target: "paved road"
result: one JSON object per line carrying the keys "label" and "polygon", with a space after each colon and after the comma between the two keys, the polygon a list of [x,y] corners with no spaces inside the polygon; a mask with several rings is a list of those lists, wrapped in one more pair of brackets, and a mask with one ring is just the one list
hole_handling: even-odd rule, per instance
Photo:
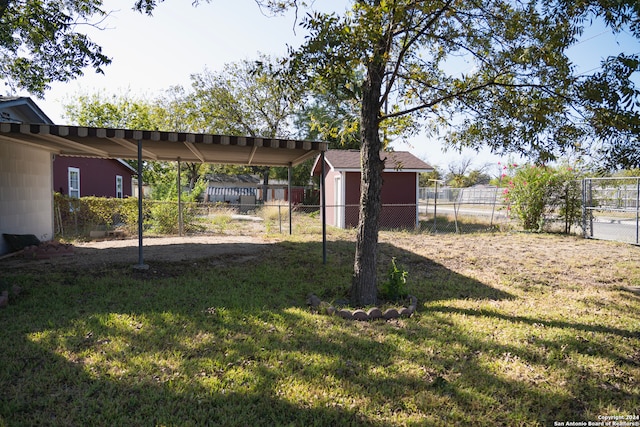
{"label": "paved road", "polygon": [[629,243],[637,244],[636,225],[635,219],[631,220],[625,220],[605,218],[597,218],[593,223],[593,238],[608,240],[612,240]]}
{"label": "paved road", "polygon": [[[461,206],[457,208],[458,216],[473,216],[490,218],[492,215],[492,205],[486,205],[482,207],[475,207]],[[454,207],[450,204],[445,205],[437,205],[437,215],[454,215]],[[497,205],[493,213],[494,220],[496,218],[506,218],[506,210]],[[419,210],[421,214],[426,214],[433,215],[434,205],[429,205],[428,207],[424,205],[420,205]]]}
{"label": "paved road", "polygon": [[[630,217],[622,219],[613,217],[599,216],[594,219],[593,226],[593,238],[597,239],[618,241],[627,243],[638,244],[640,243],[637,239],[636,228],[636,221],[632,214]],[[462,205],[458,211],[458,216],[475,216],[490,219],[492,212],[490,205],[479,207],[466,206]],[[454,210],[453,205],[437,205],[437,211],[438,215],[449,215],[453,216]],[[506,216],[506,211],[497,207],[493,214],[494,221],[504,220]],[[420,213],[425,214],[433,215],[433,205],[428,206],[428,211],[426,206],[420,205]]]}

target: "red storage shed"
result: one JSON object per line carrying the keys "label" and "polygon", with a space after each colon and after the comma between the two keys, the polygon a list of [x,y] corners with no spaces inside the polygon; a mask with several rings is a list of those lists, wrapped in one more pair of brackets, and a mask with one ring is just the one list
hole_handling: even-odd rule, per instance
{"label": "red storage shed", "polygon": [[[381,197],[382,203],[382,209],[380,217],[380,226],[384,228],[412,228],[418,225],[418,205],[419,173],[431,172],[433,168],[407,151],[380,152],[380,158],[385,160],[385,168],[383,172],[383,184]],[[361,173],[360,150],[328,150],[325,155],[326,224],[341,228],[357,227],[358,221]],[[320,155],[316,160],[312,171],[313,175],[319,176],[321,172]]]}

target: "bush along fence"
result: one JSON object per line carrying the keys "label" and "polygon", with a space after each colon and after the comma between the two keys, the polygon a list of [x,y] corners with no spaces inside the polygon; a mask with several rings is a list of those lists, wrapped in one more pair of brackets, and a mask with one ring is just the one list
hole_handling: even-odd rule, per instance
{"label": "bush along fence", "polygon": [[[54,220],[56,236],[67,239],[80,238],[96,238],[113,236],[117,237],[136,234],[138,225],[138,200],[134,198],[114,198],[92,197],[73,198],[56,193],[54,197]],[[147,200],[143,200],[143,227],[145,231],[155,234],[179,234],[178,207],[177,202],[166,202]],[[182,212],[184,231],[193,232],[201,229],[194,219],[197,213],[196,204],[190,204],[184,203],[182,207]]]}
{"label": "bush along fence", "polygon": [[90,197],[73,198],[58,193],[54,194],[54,220],[56,236],[64,238],[75,238],[88,237],[97,233],[103,233],[118,230],[134,232],[137,225],[138,212],[137,199],[131,198],[122,199],[116,198]]}
{"label": "bush along fence", "polygon": [[[320,209],[318,205],[297,205],[290,215],[288,204],[278,203],[255,204],[207,203],[184,202],[179,205],[176,201],[159,201],[143,199],[143,229],[146,235],[168,235],[210,233],[215,234],[248,234],[280,232],[284,233],[290,231],[320,233],[322,229],[318,213]],[[54,220],[56,237],[64,239],[94,239],[133,236],[137,234],[138,226],[138,201],[135,197],[126,199],[93,197],[72,198],[59,194],[54,195]],[[299,225],[289,218],[294,216],[300,220]]]}

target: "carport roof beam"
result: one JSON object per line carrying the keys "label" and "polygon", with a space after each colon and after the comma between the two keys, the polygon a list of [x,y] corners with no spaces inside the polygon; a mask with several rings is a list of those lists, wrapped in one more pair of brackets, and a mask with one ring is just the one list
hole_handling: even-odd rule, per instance
{"label": "carport roof beam", "polygon": [[36,124],[0,123],[0,134],[4,140],[25,144],[35,144],[50,152],[68,156],[137,159],[137,142],[142,140],[144,160],[156,160],[175,161],[179,158],[186,162],[199,162],[246,165],[279,166],[298,165],[307,159],[327,150],[329,146],[327,142],[244,136],[237,136],[157,131]]}

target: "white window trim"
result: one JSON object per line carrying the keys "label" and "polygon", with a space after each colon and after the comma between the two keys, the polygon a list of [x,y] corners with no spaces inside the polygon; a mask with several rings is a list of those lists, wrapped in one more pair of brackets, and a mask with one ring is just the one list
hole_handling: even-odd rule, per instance
{"label": "white window trim", "polygon": [[[68,170],[68,196],[71,197],[75,197],[80,198],[81,193],[80,190],[80,169],[75,167],[69,167]],[[76,188],[72,189],[71,182],[72,173],[75,173],[73,172],[77,173],[77,190]],[[72,196],[72,190],[75,194],[77,191],[77,195],[73,194]]]}
{"label": "white window trim", "polygon": [[120,175],[116,175],[115,178],[115,183],[116,187],[115,196],[117,198],[123,198],[124,196],[124,184],[123,177]]}

